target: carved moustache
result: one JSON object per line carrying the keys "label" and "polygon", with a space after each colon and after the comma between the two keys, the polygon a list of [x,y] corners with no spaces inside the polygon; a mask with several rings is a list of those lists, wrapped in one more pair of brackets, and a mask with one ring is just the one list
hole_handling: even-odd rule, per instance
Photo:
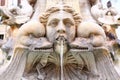
{"label": "carved moustache", "polygon": [[56,41],[59,42],[63,41],[64,44],[67,40],[64,36],[60,36],[56,38]]}
{"label": "carved moustache", "polygon": [[55,41],[54,44],[54,51],[59,54],[60,54],[61,50],[59,49],[61,49],[61,45],[63,45],[63,54],[65,54],[68,50],[68,44],[67,39],[63,36],[58,36]]}
{"label": "carved moustache", "polygon": [[67,38],[65,34],[61,34],[57,35],[58,36],[54,39],[57,41],[67,41]]}

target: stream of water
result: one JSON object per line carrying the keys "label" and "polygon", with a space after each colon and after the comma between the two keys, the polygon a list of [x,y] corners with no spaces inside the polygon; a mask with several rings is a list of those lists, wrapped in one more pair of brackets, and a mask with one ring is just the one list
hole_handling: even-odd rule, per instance
{"label": "stream of water", "polygon": [[[64,57],[63,54],[64,49],[62,48],[64,48],[63,43],[64,45],[64,40],[65,39],[61,38],[60,43],[60,66],[61,70],[59,71],[61,71],[61,75],[60,76],[61,80],[64,80],[63,68],[64,64],[63,66],[64,63],[63,60],[64,62],[63,57]],[[61,18],[63,15],[63,5],[62,7],[63,3],[63,0],[60,0],[59,3],[61,11],[60,9],[61,16],[60,14]],[[63,26],[61,23],[61,28]]]}
{"label": "stream of water", "polygon": [[61,80],[64,80],[63,67],[63,62],[64,64],[63,59],[63,40],[61,40],[61,44],[60,47],[61,45],[60,49],[61,53],[60,51],[60,61],[61,73]]}

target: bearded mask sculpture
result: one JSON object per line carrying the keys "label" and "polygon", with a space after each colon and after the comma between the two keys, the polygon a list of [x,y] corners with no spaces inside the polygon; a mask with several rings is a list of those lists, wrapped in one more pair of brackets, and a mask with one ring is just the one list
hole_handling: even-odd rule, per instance
{"label": "bearded mask sculpture", "polygon": [[[103,76],[109,74],[108,71],[110,70],[111,64],[108,58],[108,51],[104,48],[105,34],[100,26],[95,23],[89,22],[81,22],[81,19],[79,15],[70,7],[64,4],[59,5],[61,6],[56,6],[52,7],[45,12],[40,18],[40,22],[35,21],[31,21],[27,23],[22,26],[21,27],[18,33],[18,39],[17,44],[15,48],[13,60],[10,65],[9,67],[0,77],[3,80],[20,80],[22,76],[30,80],[42,79],[43,80],[91,80],[96,79],[94,80],[103,79],[113,79],[113,78],[116,80],[120,77],[116,74],[115,76],[117,76],[116,79],[115,79],[114,75],[110,76]],[[106,72],[102,74],[100,71],[106,70],[106,66],[103,66],[98,64],[99,62],[104,64],[103,60],[108,61],[107,66],[109,68]],[[87,32],[84,30],[88,29],[89,31]],[[115,70],[112,71],[111,74],[115,72]],[[18,66],[13,66],[16,64]],[[97,39],[100,38],[101,40]],[[100,72],[101,74],[97,73]],[[94,29],[89,29],[92,28]],[[93,30],[95,29],[96,31]],[[7,76],[6,78],[4,77]]]}

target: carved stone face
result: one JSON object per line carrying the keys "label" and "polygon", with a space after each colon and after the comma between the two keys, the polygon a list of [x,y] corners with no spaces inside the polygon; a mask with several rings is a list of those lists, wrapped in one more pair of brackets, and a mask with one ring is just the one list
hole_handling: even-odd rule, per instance
{"label": "carved stone face", "polygon": [[61,36],[65,38],[68,42],[70,42],[74,40],[76,31],[75,22],[73,18],[72,14],[69,13],[64,11],[60,11],[52,13],[49,17],[48,20],[46,27],[46,35],[49,41],[54,42],[57,38]]}

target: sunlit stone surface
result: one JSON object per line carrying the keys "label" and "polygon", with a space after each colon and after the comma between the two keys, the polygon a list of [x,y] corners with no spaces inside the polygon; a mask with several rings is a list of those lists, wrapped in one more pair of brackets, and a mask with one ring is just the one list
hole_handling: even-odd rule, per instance
{"label": "sunlit stone surface", "polygon": [[[115,31],[120,24],[119,20],[119,14],[110,1],[107,4],[107,8],[104,8],[100,0],[42,0],[21,0],[21,4],[18,6],[11,6],[11,8],[4,7],[0,7],[0,14],[1,18],[0,31],[0,80],[119,80],[120,78],[119,74],[120,74],[119,68],[120,66],[119,54],[120,52],[120,41]],[[3,24],[6,25],[5,28],[2,26]]]}

